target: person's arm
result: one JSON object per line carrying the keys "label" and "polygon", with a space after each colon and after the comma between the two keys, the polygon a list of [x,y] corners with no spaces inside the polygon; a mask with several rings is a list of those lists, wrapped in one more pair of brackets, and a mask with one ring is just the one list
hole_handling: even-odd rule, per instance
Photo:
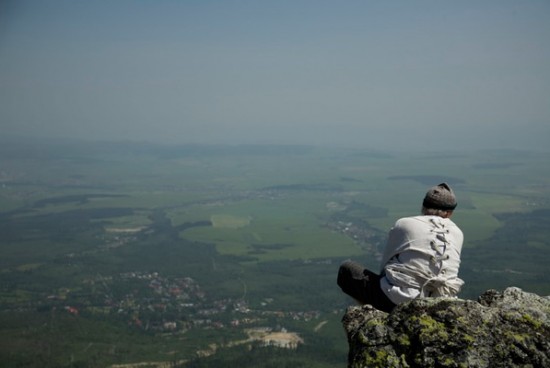
{"label": "person's arm", "polygon": [[407,242],[406,232],[404,230],[401,225],[400,220],[398,220],[395,224],[390,230],[388,234],[388,238],[387,242],[381,261],[380,268],[382,272],[390,259],[399,254],[403,247]]}

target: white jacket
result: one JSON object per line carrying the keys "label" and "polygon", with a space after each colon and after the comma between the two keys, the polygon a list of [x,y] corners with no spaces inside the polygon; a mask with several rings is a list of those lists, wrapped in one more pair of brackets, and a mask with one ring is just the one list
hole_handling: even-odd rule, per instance
{"label": "white jacket", "polygon": [[381,263],[382,269],[381,288],[392,302],[398,304],[418,297],[441,296],[455,296],[465,282],[458,277],[460,262],[460,256],[463,243],[463,233],[450,219],[437,216],[416,216],[399,219],[390,231],[387,245]]}

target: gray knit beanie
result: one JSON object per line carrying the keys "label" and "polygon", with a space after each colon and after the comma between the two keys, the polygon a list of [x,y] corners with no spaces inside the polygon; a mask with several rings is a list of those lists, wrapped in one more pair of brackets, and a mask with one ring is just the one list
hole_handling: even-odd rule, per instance
{"label": "gray knit beanie", "polygon": [[429,189],[423,201],[423,207],[433,209],[438,209],[442,210],[451,211],[455,209],[457,205],[456,198],[453,191],[447,183],[442,183]]}

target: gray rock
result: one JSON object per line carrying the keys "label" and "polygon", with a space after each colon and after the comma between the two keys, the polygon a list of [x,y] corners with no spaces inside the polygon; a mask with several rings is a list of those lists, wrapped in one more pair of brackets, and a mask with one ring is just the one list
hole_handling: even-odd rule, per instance
{"label": "gray rock", "polygon": [[368,305],[349,307],[343,319],[344,327],[347,333],[349,346],[348,366],[352,368],[367,367],[371,368],[410,367],[509,368],[513,367],[536,368],[550,367],[550,297],[543,297],[512,287],[502,292],[488,290],[475,301],[452,298],[434,298],[418,299],[398,306],[389,314],[377,310]]}

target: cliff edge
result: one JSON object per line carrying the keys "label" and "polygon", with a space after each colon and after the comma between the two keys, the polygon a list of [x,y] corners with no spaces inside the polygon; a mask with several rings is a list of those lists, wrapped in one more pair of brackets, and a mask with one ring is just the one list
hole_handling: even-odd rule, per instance
{"label": "cliff edge", "polygon": [[432,298],[415,300],[396,307],[390,314],[379,311],[368,305],[349,307],[342,321],[347,334],[349,344],[348,367],[391,368],[443,367],[472,368],[523,367],[527,368],[550,367],[550,297],[542,297],[511,286],[502,292],[490,290],[481,295],[477,301],[448,298]]}

